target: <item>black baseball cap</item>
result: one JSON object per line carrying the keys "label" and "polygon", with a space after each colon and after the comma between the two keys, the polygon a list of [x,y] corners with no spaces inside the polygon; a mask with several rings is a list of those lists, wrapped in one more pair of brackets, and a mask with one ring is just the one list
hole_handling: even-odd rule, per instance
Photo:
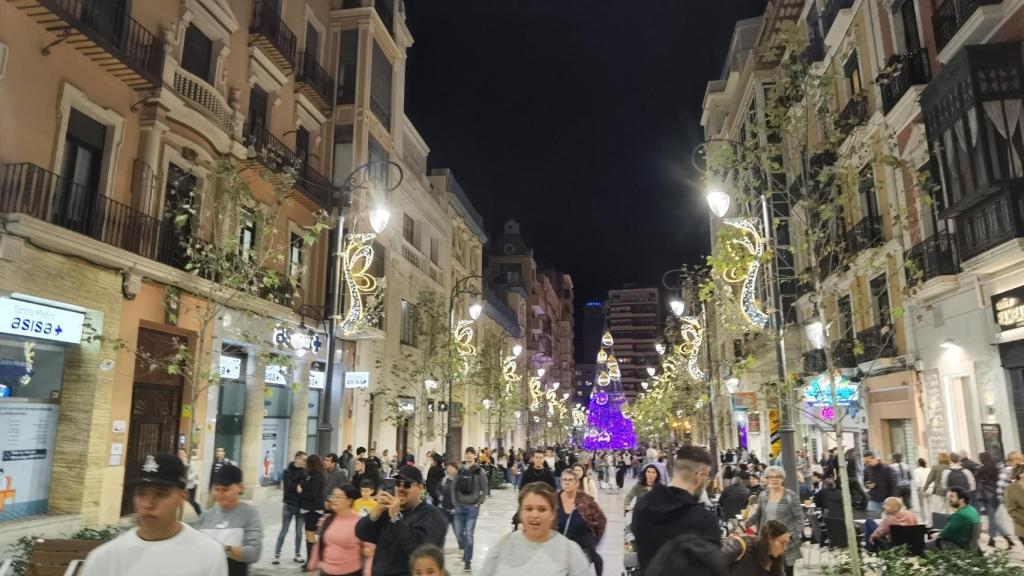
{"label": "black baseball cap", "polygon": [[213,484],[224,486],[228,486],[242,483],[243,479],[242,472],[239,467],[231,464],[224,464],[213,477]]}
{"label": "black baseball cap", "polygon": [[424,481],[421,471],[417,467],[409,465],[401,467],[396,475],[396,478],[405,481],[422,485]]}
{"label": "black baseball cap", "polygon": [[139,475],[131,484],[135,486],[143,484],[155,484],[172,486],[184,489],[186,485],[186,469],[184,464],[176,455],[166,454],[147,455],[140,469]]}

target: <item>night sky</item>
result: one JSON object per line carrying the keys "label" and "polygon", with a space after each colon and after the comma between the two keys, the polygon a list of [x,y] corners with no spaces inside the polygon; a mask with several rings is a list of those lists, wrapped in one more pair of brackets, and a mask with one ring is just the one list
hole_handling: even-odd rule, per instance
{"label": "night sky", "polygon": [[695,263],[708,251],[707,212],[691,163],[691,151],[701,141],[700,110],[707,81],[719,78],[735,21],[763,13],[764,0],[405,0],[408,24],[414,36],[407,68],[406,111],[431,148],[430,167],[450,167],[477,209],[483,214],[489,236],[496,239],[506,218],[517,218],[540,263],[571,273],[579,300],[599,296],[628,282],[656,286],[663,272],[684,262]]}

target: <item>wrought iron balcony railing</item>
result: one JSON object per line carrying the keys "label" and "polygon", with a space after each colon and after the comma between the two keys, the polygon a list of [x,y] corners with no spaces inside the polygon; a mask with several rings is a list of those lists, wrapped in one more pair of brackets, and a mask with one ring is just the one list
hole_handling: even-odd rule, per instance
{"label": "wrought iron balcony railing", "polygon": [[892,325],[879,324],[857,333],[857,340],[863,349],[855,356],[858,363],[870,362],[879,359],[896,357],[897,353]]}
{"label": "wrought iron balcony railing", "polygon": [[825,35],[827,35],[835,21],[840,10],[851,8],[855,0],[827,0],[821,14],[822,27]]}
{"label": "wrought iron balcony railing", "polygon": [[847,231],[846,244],[846,248],[850,255],[854,255],[864,250],[881,245],[884,241],[882,233],[882,220],[880,216],[868,216],[863,218]]}
{"label": "wrought iron balcony railing", "polygon": [[295,78],[297,90],[307,96],[319,109],[325,113],[329,111],[333,102],[334,79],[324,70],[313,54],[306,52],[300,52],[299,55]]}
{"label": "wrought iron balcony railing", "polygon": [[868,105],[866,97],[861,93],[852,97],[846,104],[837,119],[837,128],[844,132],[850,132],[855,128],[866,123],[868,116]]}
{"label": "wrought iron balcony railing", "polygon": [[262,49],[275,64],[287,74],[293,71],[295,65],[297,40],[295,35],[284,22],[278,12],[278,0],[255,0],[254,5],[253,18],[250,28],[250,35],[254,43]]}
{"label": "wrought iron balcony railing", "polygon": [[876,82],[880,87],[884,112],[888,113],[909,90],[911,86],[927,84],[931,77],[927,49],[922,48],[911,51],[894,55],[890,58],[885,70],[876,78]]}
{"label": "wrought iron balcony railing", "polygon": [[[29,4],[24,7],[31,17],[51,31],[63,35],[68,42],[92,60],[134,89],[149,89],[161,85],[164,60],[164,50],[162,40],[144,27],[119,3],[106,0],[38,0],[38,4]],[[50,53],[47,46],[43,54]]]}
{"label": "wrought iron balcony railing", "polygon": [[932,16],[932,23],[936,46],[937,50],[941,51],[963,26],[980,5],[1000,4],[1002,0],[944,0],[937,8]]}
{"label": "wrought iron balcony railing", "polygon": [[913,286],[943,275],[954,275],[958,273],[959,267],[956,255],[956,247],[952,236],[947,232],[943,231],[936,234],[915,245],[905,253],[904,259],[907,264],[905,272],[907,284]]}

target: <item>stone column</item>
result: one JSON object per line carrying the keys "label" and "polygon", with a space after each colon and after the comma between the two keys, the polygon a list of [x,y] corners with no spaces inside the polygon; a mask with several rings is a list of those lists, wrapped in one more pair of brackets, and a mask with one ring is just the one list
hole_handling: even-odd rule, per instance
{"label": "stone column", "polygon": [[137,166],[133,171],[133,188],[132,192],[133,204],[136,208],[146,214],[154,216],[158,215],[158,211],[160,200],[156,191],[159,180],[157,176],[160,170],[160,148],[163,134],[170,128],[158,119],[154,118],[147,122],[143,122],[140,128],[141,132],[140,148],[138,161],[144,163],[146,169],[140,170]]}
{"label": "stone column", "polygon": [[[309,389],[308,385],[310,368],[311,364],[310,360],[297,360],[295,370],[295,378],[293,388],[288,443],[288,452],[287,457],[291,458],[298,451],[305,451],[307,443],[307,431],[309,412]],[[319,453],[324,451],[318,449]]]}
{"label": "stone column", "polygon": [[261,456],[262,433],[265,410],[264,403],[266,396],[265,392],[266,386],[264,380],[265,364],[256,352],[250,349],[249,357],[251,361],[247,363],[245,411],[245,416],[243,420],[241,460],[238,464],[242,471],[246,490],[245,496],[251,498],[253,494],[253,489],[259,486],[259,471]]}

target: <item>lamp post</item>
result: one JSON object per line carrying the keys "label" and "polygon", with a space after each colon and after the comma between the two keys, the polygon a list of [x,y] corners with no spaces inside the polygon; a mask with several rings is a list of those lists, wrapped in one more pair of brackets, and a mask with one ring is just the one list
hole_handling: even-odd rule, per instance
{"label": "lamp post", "polygon": [[[785,384],[787,376],[785,345],[785,327],[776,258],[772,257],[769,261],[765,276],[765,282],[772,313],[769,319],[770,329],[775,337],[775,345],[777,377],[780,388]],[[780,392],[779,401],[781,453],[786,474],[785,487],[798,492],[796,465],[795,431],[788,401],[783,400]],[[775,244],[774,230],[769,202],[774,186],[783,191],[787,188],[774,181],[774,177],[763,170],[758,163],[753,163],[764,185],[759,195],[760,209],[760,223],[765,241],[771,245]],[[712,187],[705,196],[711,212],[720,219],[724,218],[729,209],[731,202],[730,196],[721,189]],[[703,143],[698,151],[710,144],[724,144],[736,147],[746,153],[756,156],[757,152],[740,142],[726,139],[716,139]]]}
{"label": "lamp post", "polygon": [[[342,320],[343,278],[345,208],[350,207],[356,192],[370,189],[375,187],[386,195],[400,186],[405,174],[400,165],[392,161],[382,160],[368,162],[354,169],[346,178],[344,183],[334,188],[334,196],[337,202],[333,268],[331,281],[332,293],[327,309],[328,339],[324,390],[321,402],[321,413],[317,429],[318,436],[317,445],[320,452],[335,451],[333,429],[330,420],[335,359],[337,348],[337,329]],[[368,220],[375,233],[379,234],[386,226],[391,215],[384,204],[377,204],[368,211]],[[383,185],[380,181],[379,174],[374,173],[374,168],[382,168],[389,176]],[[396,170],[398,176],[394,185],[390,183],[391,169]]]}
{"label": "lamp post", "polygon": [[[483,295],[485,280],[481,275],[471,275],[460,278],[452,288],[450,294],[448,312],[449,323],[448,328],[448,338],[450,344],[455,329],[455,305],[459,295],[470,294],[479,297]],[[447,409],[445,439],[445,458],[454,458],[457,452],[452,430],[454,415],[453,405],[454,371],[454,360],[452,356],[452,346],[448,345],[447,349],[448,359],[448,367],[445,374],[447,390]],[[482,311],[482,306],[479,301],[474,301],[468,308],[469,315],[473,321],[478,319]],[[475,291],[469,283],[475,280],[480,281],[480,288]]]}

